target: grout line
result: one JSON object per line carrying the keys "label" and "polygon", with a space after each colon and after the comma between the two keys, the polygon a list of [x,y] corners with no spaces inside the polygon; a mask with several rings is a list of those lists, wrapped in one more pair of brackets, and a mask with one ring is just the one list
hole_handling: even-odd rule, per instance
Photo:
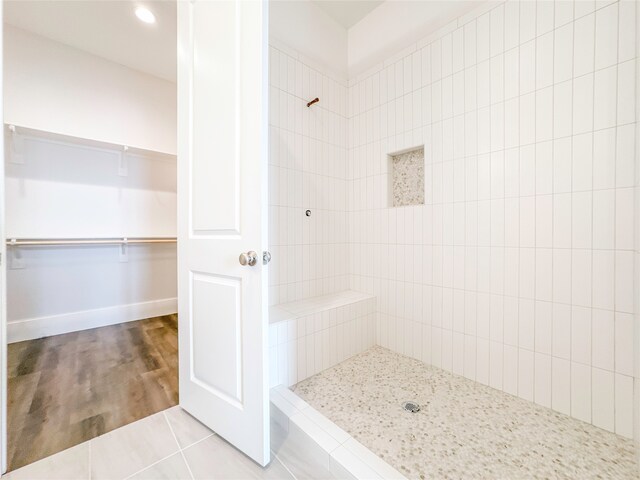
{"label": "grout line", "polygon": [[291,476],[294,480],[298,480],[297,478],[284,462],[280,459],[276,453],[272,451],[272,454],[275,460],[279,462],[283,467]]}
{"label": "grout line", "polygon": [[188,461],[187,460],[183,450],[180,450],[180,454],[186,466],[190,476],[191,476],[191,479],[193,480],[196,478],[195,477],[190,466]]}
{"label": "grout line", "polygon": [[[614,161],[613,184],[616,189],[613,194],[613,284],[613,308],[614,312],[612,316],[613,340],[612,351],[613,356],[612,377],[613,386],[612,419],[613,423],[611,431],[616,433],[617,399],[616,378],[616,344],[615,337],[616,313],[615,311],[617,307],[616,295],[618,283],[617,278],[617,228],[618,224],[617,220],[618,174],[618,147],[619,131],[618,120],[619,114],[618,107],[620,76],[620,1],[616,6],[616,56],[614,64],[616,68],[615,103],[615,108],[616,112],[614,125],[615,127]],[[632,269],[634,276],[636,268],[633,265]],[[637,84],[637,79],[634,74],[634,83]],[[634,207],[634,218],[637,214]],[[637,112],[634,117],[636,120]]]}
{"label": "grout line", "polygon": [[[593,240],[594,236],[594,222],[593,165],[592,166],[592,173],[590,194],[591,202],[591,213],[590,217],[591,225],[590,253],[591,267],[589,317],[589,327],[590,331],[589,342],[589,362],[588,366],[589,370],[589,416],[588,423],[592,424],[593,420],[593,291],[594,281],[593,277],[594,269],[594,259],[593,250],[594,244]],[[597,17],[594,10],[592,19],[593,25],[593,55],[591,60],[591,64],[592,71],[588,74],[592,75],[592,96],[591,100],[592,104],[591,123],[589,131],[591,135],[591,151],[592,159],[595,148],[595,134],[594,129],[596,121],[595,117],[596,81],[596,46],[597,48],[596,37]]]}
{"label": "grout line", "polygon": [[176,435],[166,414],[166,410],[162,412],[166,422],[179,450],[181,456],[185,464],[190,475],[192,480],[194,480],[194,476],[189,465],[181,447]]}
{"label": "grout line", "polygon": [[[571,186],[569,196],[569,207],[572,220],[569,226],[569,243],[571,251],[569,261],[571,276],[569,283],[569,297],[573,303],[573,214],[573,186],[574,182],[573,177],[574,159],[574,141],[571,137],[570,146],[570,159],[571,173],[570,178]],[[568,350],[569,352],[567,361],[569,370],[568,374],[569,380],[568,379],[569,386],[568,399],[569,403],[568,408],[568,414],[571,415],[573,402],[572,393],[572,369],[573,307],[570,305],[568,318],[569,324],[569,345]],[[574,129],[573,104],[575,100],[574,80],[573,80],[575,65],[575,2],[572,6],[572,15],[574,19],[572,24],[571,37],[572,44],[571,49],[571,82],[572,92],[571,133]],[[553,344],[552,346],[552,364],[553,362]]]}
{"label": "grout line", "polygon": [[156,461],[137,471],[133,473],[126,477],[125,478],[124,480],[127,480],[144,471],[156,465],[169,458],[173,456],[178,452],[176,451]]}
{"label": "grout line", "polygon": [[214,432],[212,432],[212,433],[203,438],[192,443],[188,445],[187,445],[183,448],[180,450],[186,450],[193,446],[202,442],[212,437],[218,435]]}
{"label": "grout line", "polygon": [[550,261],[551,265],[550,277],[549,281],[551,286],[550,296],[551,304],[550,318],[548,322],[549,349],[549,354],[543,353],[543,355],[548,356],[549,360],[548,382],[547,386],[549,390],[548,394],[549,404],[546,408],[552,408],[553,402],[553,322],[554,274],[554,257],[553,253],[554,239],[554,204],[555,206],[554,185],[555,176],[554,172],[555,142],[555,130],[556,126],[555,117],[555,102],[556,98],[555,67],[556,33],[555,21],[556,15],[556,4],[554,3],[552,12],[553,20],[553,26],[550,32],[552,45],[551,60],[551,135],[550,143],[551,151],[551,194],[550,198],[551,202],[551,241],[549,250],[551,257]]}

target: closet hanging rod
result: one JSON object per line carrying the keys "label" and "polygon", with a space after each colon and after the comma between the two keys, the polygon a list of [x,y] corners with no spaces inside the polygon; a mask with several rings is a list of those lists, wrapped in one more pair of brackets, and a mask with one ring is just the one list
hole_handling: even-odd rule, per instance
{"label": "closet hanging rod", "polygon": [[177,243],[177,237],[120,237],[118,238],[67,238],[45,239],[28,239],[10,238],[6,239],[6,246],[61,246],[84,245],[123,245],[134,244],[157,243]]}

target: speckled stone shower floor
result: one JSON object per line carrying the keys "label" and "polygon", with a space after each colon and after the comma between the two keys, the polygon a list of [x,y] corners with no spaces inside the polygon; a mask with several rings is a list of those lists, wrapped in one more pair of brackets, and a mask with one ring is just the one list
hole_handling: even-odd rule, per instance
{"label": "speckled stone shower floor", "polygon": [[[297,394],[410,479],[466,479],[471,478],[494,479],[555,478],[585,479],[590,478],[615,479],[638,478],[632,441],[567,416],[379,347],[373,348],[292,387]],[[418,414],[403,411],[401,404],[408,400],[416,400],[423,408]]]}

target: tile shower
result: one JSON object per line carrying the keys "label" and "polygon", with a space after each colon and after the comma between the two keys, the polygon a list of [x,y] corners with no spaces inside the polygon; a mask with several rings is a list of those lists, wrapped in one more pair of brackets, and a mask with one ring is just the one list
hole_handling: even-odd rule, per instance
{"label": "tile shower", "polygon": [[[369,436],[379,434],[346,421],[343,410],[352,406],[343,394],[362,378],[377,378],[360,359],[372,356],[368,366],[396,364],[398,382],[407,381],[406,368],[425,368],[424,385],[410,390],[424,403],[442,381],[460,385],[459,395],[503,402],[515,420],[538,414],[550,421],[531,426],[536,432],[553,431],[569,444],[586,431],[594,440],[616,446],[590,471],[623,477],[633,471],[634,381],[634,263],[639,263],[635,197],[637,187],[635,99],[636,71],[636,2],[622,0],[613,2],[510,2],[485,5],[412,45],[365,74],[343,82],[306,63],[295,51],[280,45],[271,46],[270,191],[271,301],[271,383],[288,386],[376,454],[385,455]],[[384,395],[361,399],[404,422],[399,398],[390,405]],[[403,464],[404,452],[386,453],[385,460],[412,479],[428,471]],[[480,462],[466,471],[490,475]],[[575,456],[558,471],[571,472]],[[306,102],[317,96],[321,102],[307,109]],[[350,298],[363,303],[351,310]],[[370,416],[362,421],[371,426],[376,420]],[[591,455],[576,447],[575,455]],[[293,310],[305,315],[282,315]]]}

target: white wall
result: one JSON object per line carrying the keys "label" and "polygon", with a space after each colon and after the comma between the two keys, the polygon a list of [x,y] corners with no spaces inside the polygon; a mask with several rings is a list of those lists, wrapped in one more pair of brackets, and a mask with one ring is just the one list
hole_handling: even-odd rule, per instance
{"label": "white wall", "polygon": [[353,78],[418,40],[443,26],[483,2],[483,0],[447,1],[432,0],[428,1],[387,0],[348,30],[348,62],[349,78]]}
{"label": "white wall", "polygon": [[[269,242],[272,258],[269,269],[270,304],[277,304],[343,290],[348,287],[346,208],[346,99],[347,89],[344,84],[310,66],[289,50],[285,51],[270,47],[270,142],[269,169]],[[315,97],[320,97],[320,102],[307,109],[306,102]],[[304,216],[307,209],[313,211],[310,217]]]}
{"label": "white wall", "polygon": [[[14,154],[7,155],[5,193],[8,204],[6,211],[6,233],[9,238],[86,238],[134,236],[176,236],[176,158],[150,152],[125,155],[121,166],[120,151],[80,144],[68,139],[48,138],[37,135],[17,133],[21,154],[18,159]],[[12,134],[8,132],[6,141],[9,146],[13,145]],[[127,171],[119,172],[123,166]]]}
{"label": "white wall", "polygon": [[[71,238],[176,236],[176,158],[151,153],[126,156],[126,176],[119,175],[120,160],[118,152],[74,142],[67,139],[20,135],[21,156],[6,155],[6,233],[8,238]],[[153,245],[70,247],[9,247],[7,260],[8,334],[10,342],[176,312],[176,244]],[[12,144],[12,136],[8,132],[6,142]]]}
{"label": "white wall", "polygon": [[[635,96],[635,2],[626,0],[616,2],[505,2],[475,18],[468,15],[450,24],[427,42],[410,45],[403,54],[354,84],[349,91],[349,195],[352,287],[379,297],[378,344],[631,438],[633,421],[633,300]],[[387,208],[387,153],[425,143],[426,205],[417,207]]]}
{"label": "white wall", "polygon": [[74,247],[19,247],[19,267],[14,257],[16,247],[8,247],[9,263],[7,269],[8,327],[8,343],[169,314],[177,312],[176,261],[176,251],[175,244],[128,246],[126,261],[120,261],[120,246]]}
{"label": "white wall", "polygon": [[176,152],[176,86],[172,83],[137,71],[8,25],[4,25],[4,122],[41,130],[173,154]]}
{"label": "white wall", "polygon": [[[628,437],[640,435],[640,396],[633,394],[640,382],[639,210],[640,154],[635,144],[637,135],[635,86],[639,80],[636,52],[637,6],[632,0],[604,2],[487,2],[434,32],[432,27],[452,12],[443,7],[435,23],[423,24],[427,11],[439,8],[434,2],[415,2],[411,9],[398,10],[398,2],[387,2],[349,30],[348,155],[347,191],[350,287],[378,297],[377,343],[389,348]],[[426,206],[388,208],[387,154],[425,144]],[[280,235],[296,231],[299,176],[285,168],[271,184],[271,218],[291,218],[295,228],[280,228]],[[305,127],[295,108],[282,102],[271,132]],[[297,147],[295,135],[285,152],[286,161],[316,165],[316,153]],[[297,63],[279,70],[272,85],[287,77],[290,84],[277,85],[278,93],[295,96]],[[293,264],[272,285],[295,292],[299,281]],[[297,32],[280,54],[295,57],[293,49],[306,32]],[[292,199],[292,214],[272,211]],[[297,252],[283,240],[283,252]],[[293,293],[275,299],[299,298]],[[285,223],[277,219],[271,229]]]}
{"label": "white wall", "polygon": [[[5,163],[6,237],[11,238],[63,238],[176,236],[176,159],[171,154],[176,151],[176,86],[171,83],[12,27],[5,25],[4,79],[4,122],[56,134],[41,134],[19,128],[15,139],[7,129],[7,153]],[[7,256],[8,338],[10,342],[176,312],[176,250],[173,244],[152,245],[77,247],[8,247]],[[165,153],[143,152],[133,149],[120,161],[121,145]],[[115,144],[105,146],[94,141]]]}
{"label": "white wall", "polygon": [[299,1],[283,0],[275,0],[270,2],[269,16],[270,40],[275,47],[284,45],[295,50],[296,53],[301,55],[306,64],[313,66],[317,69],[330,73],[337,79],[347,80],[347,30],[336,22],[317,6],[308,0]]}

